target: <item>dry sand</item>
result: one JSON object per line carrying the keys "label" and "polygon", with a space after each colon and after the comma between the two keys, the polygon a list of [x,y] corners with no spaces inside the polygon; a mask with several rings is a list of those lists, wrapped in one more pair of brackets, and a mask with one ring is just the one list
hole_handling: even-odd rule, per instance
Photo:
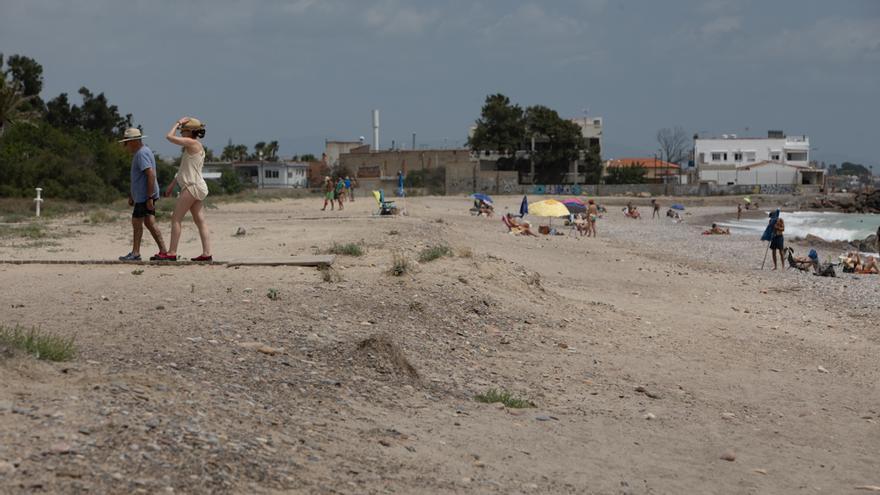
{"label": "dry sand", "polygon": [[[878,386],[877,278],[822,279],[799,274],[757,271],[764,245],[750,238],[701,237],[697,225],[624,220],[614,208],[600,223],[600,239],[510,237],[499,220],[468,216],[466,198],[415,198],[407,201],[408,217],[372,218],[375,203],[363,197],[340,212],[320,212],[320,199],[228,204],[208,212],[217,259],[309,254],[335,243],[361,242],[365,257],[339,257],[332,272],[287,267],[147,266],[136,276],[132,266],[0,265],[0,323],[75,335],[80,354],[70,363],[49,363],[0,348],[0,493],[581,493],[614,494],[866,493],[858,488],[880,485],[880,397]],[[126,220],[92,226],[79,217],[52,223],[58,247],[21,239],[0,239],[0,259],[113,259],[129,251],[130,227]],[[535,408],[515,409],[473,400],[492,387],[534,402]],[[450,245],[457,255],[416,264],[421,248],[440,243]],[[411,270],[399,278],[388,274],[395,250],[410,259]],[[200,254],[192,223],[185,225],[182,255]],[[517,209],[519,198],[500,198],[499,209]],[[725,213],[707,206],[687,218]]]}

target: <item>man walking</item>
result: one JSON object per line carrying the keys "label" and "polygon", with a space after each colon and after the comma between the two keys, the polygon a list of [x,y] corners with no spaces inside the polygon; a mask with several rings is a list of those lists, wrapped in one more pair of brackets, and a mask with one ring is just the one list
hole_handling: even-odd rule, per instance
{"label": "man walking", "polygon": [[[159,190],[156,165],[153,153],[143,142],[144,137],[138,128],[130,128],[125,130],[123,139],[119,141],[128,152],[132,154],[131,173],[131,185],[128,203],[133,207],[132,217],[133,239],[132,251],[128,254],[120,257],[120,261],[141,261],[140,248],[145,224],[159,248],[159,255],[166,253],[165,244],[155,219],[155,203],[159,198]],[[157,259],[158,254],[150,259]]]}

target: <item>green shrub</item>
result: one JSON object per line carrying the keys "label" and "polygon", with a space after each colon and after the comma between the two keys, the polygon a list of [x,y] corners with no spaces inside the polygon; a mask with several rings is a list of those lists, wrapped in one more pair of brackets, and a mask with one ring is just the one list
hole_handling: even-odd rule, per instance
{"label": "green shrub", "polygon": [[531,401],[514,397],[511,393],[503,390],[490,389],[486,392],[475,396],[476,401],[484,403],[501,403],[510,408],[526,408],[535,407]]}
{"label": "green shrub", "polygon": [[17,326],[13,328],[0,327],[0,344],[24,351],[40,359],[52,361],[66,361],[72,359],[76,353],[76,349],[73,337],[65,337],[49,333],[45,333],[35,329],[25,330]]}
{"label": "green shrub", "polygon": [[350,256],[358,257],[363,255],[364,251],[362,247],[356,243],[338,244],[334,242],[332,246],[327,250],[327,254]]}
{"label": "green shrub", "polygon": [[445,256],[453,256],[453,251],[449,246],[443,245],[436,245],[427,247],[420,252],[419,261],[423,263],[432,261]]}
{"label": "green shrub", "polygon": [[392,256],[392,266],[389,273],[394,276],[402,276],[408,272],[410,268],[409,260],[401,253],[394,253]]}

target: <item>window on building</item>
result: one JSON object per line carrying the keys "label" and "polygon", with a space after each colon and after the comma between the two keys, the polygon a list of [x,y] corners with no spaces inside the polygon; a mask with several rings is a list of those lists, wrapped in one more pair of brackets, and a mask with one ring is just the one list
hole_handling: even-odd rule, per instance
{"label": "window on building", "polygon": [[741,162],[743,159],[743,153],[741,152],[735,152],[734,155],[734,161],[739,162]]}
{"label": "window on building", "polygon": [[279,178],[279,171],[277,170],[264,170],[264,178],[268,179],[275,178]]}
{"label": "window on building", "polygon": [[713,152],[711,155],[711,160],[715,162],[723,160],[722,159],[722,153],[718,152]]}
{"label": "window on building", "polygon": [[287,174],[288,179],[294,178],[293,177],[293,171],[288,171],[288,176]]}
{"label": "window on building", "polygon": [[787,152],[786,157],[787,161],[807,161],[807,153],[798,151],[799,152]]}
{"label": "window on building", "polygon": [[755,162],[756,160],[756,152],[745,152],[745,158],[747,162]]}
{"label": "window on building", "polygon": [[774,161],[780,161],[780,153],[778,152],[771,152],[770,157],[771,160]]}

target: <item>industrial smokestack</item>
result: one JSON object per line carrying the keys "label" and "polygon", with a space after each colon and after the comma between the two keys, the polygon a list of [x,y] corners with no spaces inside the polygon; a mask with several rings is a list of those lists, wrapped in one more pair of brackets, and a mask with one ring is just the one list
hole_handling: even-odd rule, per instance
{"label": "industrial smokestack", "polygon": [[379,110],[373,110],[372,119],[373,117],[373,151],[379,151]]}

